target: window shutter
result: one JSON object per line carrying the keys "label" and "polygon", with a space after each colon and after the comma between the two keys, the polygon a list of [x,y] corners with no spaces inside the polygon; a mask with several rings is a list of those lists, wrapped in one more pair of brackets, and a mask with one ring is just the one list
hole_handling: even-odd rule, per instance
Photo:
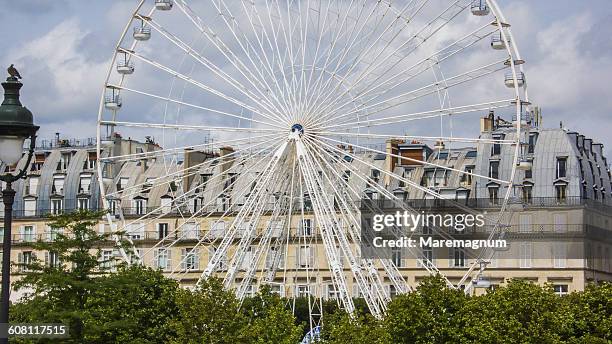
{"label": "window shutter", "polygon": [[175,269],[173,268],[171,255],[172,251],[170,248],[168,248],[166,249],[167,259],[167,266],[163,268],[165,269],[163,270],[171,270]]}
{"label": "window shutter", "polygon": [[154,256],[153,261],[154,259],[154,265],[156,268],[160,268],[159,263],[159,249],[155,249],[154,252]]}
{"label": "window shutter", "polygon": [[186,262],[187,250],[183,248],[182,250],[181,248],[181,270],[186,270],[186,266],[187,266]]}
{"label": "window shutter", "polygon": [[45,266],[51,266],[50,257],[50,255],[48,251],[45,251],[44,254],[44,262]]}
{"label": "window shutter", "polygon": [[198,248],[194,248],[196,249],[193,249],[193,253],[195,257],[195,262],[194,266],[195,270],[199,270],[200,266],[200,253],[199,255],[200,250]]}

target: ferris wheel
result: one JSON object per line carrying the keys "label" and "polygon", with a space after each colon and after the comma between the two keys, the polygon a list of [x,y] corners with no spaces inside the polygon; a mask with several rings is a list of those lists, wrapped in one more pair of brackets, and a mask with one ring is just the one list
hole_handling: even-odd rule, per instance
{"label": "ferris wheel", "polygon": [[[339,305],[351,313],[354,309],[352,296],[363,296],[372,314],[382,316],[389,298],[385,283],[401,293],[411,289],[393,259],[363,259],[360,255],[360,200],[373,196],[404,203],[389,187],[400,183],[425,198],[447,199],[438,189],[414,181],[389,162],[407,162],[469,178],[482,184],[494,182],[502,186],[492,238],[504,231],[499,220],[507,212],[516,170],[528,166],[523,153],[528,102],[523,64],[508,24],[495,0],[395,1],[353,0],[297,0],[225,1],[143,0],[138,4],[119,38],[102,92],[98,120],[98,170],[103,206],[118,213],[107,217],[111,229],[124,234],[141,253],[136,259],[154,267],[163,252],[169,275],[198,282],[215,275],[242,300],[257,285],[268,284],[282,289],[301,281],[293,295],[312,294],[321,282],[315,278],[322,270]],[[510,163],[503,174],[493,175],[402,155],[386,146],[392,140],[431,145],[436,152],[452,152],[466,146],[493,144],[510,147]],[[480,131],[467,124],[492,110],[514,117],[513,134],[503,138],[480,138]],[[104,139],[114,133],[133,138],[156,137],[159,144],[150,149],[116,155],[110,153]],[[176,218],[172,228],[163,228],[154,239],[131,234],[168,216]],[[459,284],[467,282],[487,258],[482,256],[467,269]],[[131,169],[132,183],[118,187],[116,171]],[[419,266],[432,273],[441,273],[433,263]],[[133,261],[132,253],[121,250],[124,260]],[[134,201],[143,198],[150,200],[131,209]],[[147,246],[139,245],[141,238],[153,241]],[[169,254],[173,248],[182,249],[181,254]],[[188,239],[192,242],[186,250],[183,242]]]}

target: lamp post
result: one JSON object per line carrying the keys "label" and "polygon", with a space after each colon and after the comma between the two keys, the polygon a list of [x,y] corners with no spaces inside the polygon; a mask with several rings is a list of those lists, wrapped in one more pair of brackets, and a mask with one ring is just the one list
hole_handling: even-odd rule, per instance
{"label": "lamp post", "polygon": [[[15,192],[12,188],[12,183],[25,177],[35,148],[36,133],[40,127],[33,125],[33,115],[27,108],[22,105],[19,99],[19,91],[22,86],[17,77],[10,75],[2,85],[4,92],[4,100],[0,106],[0,160],[7,166],[13,166],[22,158],[24,141],[29,138],[30,144],[26,163],[17,174],[8,173],[0,175],[0,180],[6,183],[6,187],[2,192],[4,207],[4,227],[2,261],[2,281],[1,296],[0,323],[9,323],[9,312],[11,249],[11,236],[12,214]],[[8,339],[0,339],[0,343],[7,343]]]}

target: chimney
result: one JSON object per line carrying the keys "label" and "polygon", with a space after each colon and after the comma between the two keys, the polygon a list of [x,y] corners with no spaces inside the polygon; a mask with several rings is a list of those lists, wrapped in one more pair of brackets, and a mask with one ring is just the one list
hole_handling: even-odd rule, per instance
{"label": "chimney", "polygon": [[207,153],[200,151],[195,151],[191,148],[184,149],[184,160],[183,165],[186,170],[185,174],[183,177],[183,191],[186,192],[189,190],[193,180],[195,177],[194,169],[189,169],[192,167],[202,163],[211,155]]}
{"label": "chimney", "polygon": [[489,132],[493,131],[494,127],[494,119],[495,115],[493,110],[491,110],[488,115],[488,116],[481,118],[481,123],[480,121],[481,130],[480,128],[481,133]]}
{"label": "chimney", "polygon": [[222,165],[221,163],[221,171],[222,173],[226,171],[231,165],[228,158],[222,158],[234,152],[234,148],[227,146],[225,146],[220,148],[220,153]]}

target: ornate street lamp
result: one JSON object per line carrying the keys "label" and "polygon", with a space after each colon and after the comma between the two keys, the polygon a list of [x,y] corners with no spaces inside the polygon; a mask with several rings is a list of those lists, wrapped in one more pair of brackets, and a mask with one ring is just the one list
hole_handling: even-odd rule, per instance
{"label": "ornate street lamp", "polygon": [[[4,100],[0,106],[0,160],[7,166],[15,166],[23,156],[24,141],[29,138],[30,144],[26,163],[16,174],[10,173],[0,174],[0,180],[6,183],[6,187],[2,192],[4,207],[4,228],[2,262],[2,278],[0,323],[8,323],[9,313],[11,242],[12,211],[15,193],[12,187],[12,183],[26,176],[27,170],[34,152],[36,135],[39,128],[33,124],[33,115],[27,108],[22,105],[19,99],[19,91],[22,86],[18,72],[11,65],[8,72],[12,75],[1,85],[4,89]],[[1,339],[0,343],[8,340]]]}

